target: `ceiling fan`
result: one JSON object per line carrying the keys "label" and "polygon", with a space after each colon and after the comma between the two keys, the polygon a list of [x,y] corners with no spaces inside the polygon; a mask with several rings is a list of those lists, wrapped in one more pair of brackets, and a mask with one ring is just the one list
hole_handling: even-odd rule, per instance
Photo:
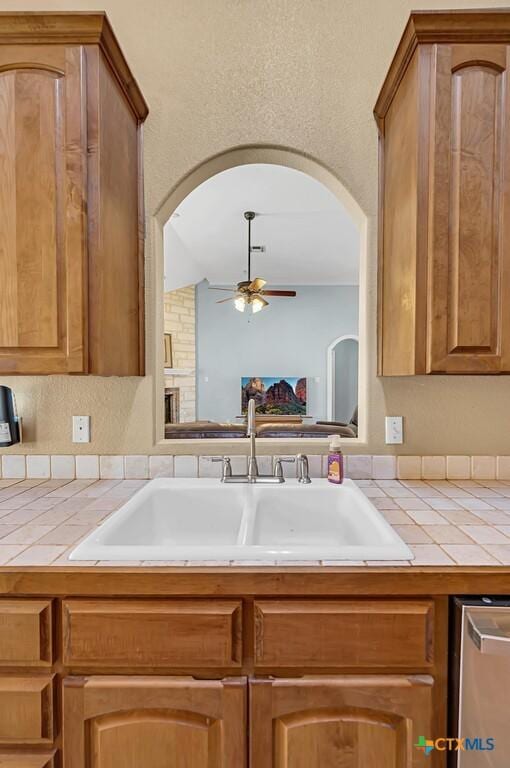
{"label": "ceiling fan", "polygon": [[264,290],[267,281],[261,278],[257,278],[251,279],[251,255],[252,251],[251,240],[251,224],[256,214],[252,211],[245,211],[244,216],[248,223],[248,279],[237,284],[237,287],[232,289],[211,287],[210,290],[218,290],[234,292],[234,296],[215,302],[218,303],[224,303],[228,301],[234,301],[234,306],[238,311],[243,312],[247,306],[251,306],[253,314],[267,306],[269,302],[265,300],[264,296],[295,297],[297,291],[287,290]]}

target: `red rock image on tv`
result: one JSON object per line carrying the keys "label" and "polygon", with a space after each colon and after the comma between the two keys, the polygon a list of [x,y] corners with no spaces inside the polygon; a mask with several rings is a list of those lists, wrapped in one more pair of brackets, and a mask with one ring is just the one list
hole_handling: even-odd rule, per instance
{"label": "red rock image on tv", "polygon": [[256,412],[262,414],[285,415],[306,415],[307,386],[305,377],[242,377],[241,385],[242,413],[246,413],[249,399],[254,399],[256,404]]}

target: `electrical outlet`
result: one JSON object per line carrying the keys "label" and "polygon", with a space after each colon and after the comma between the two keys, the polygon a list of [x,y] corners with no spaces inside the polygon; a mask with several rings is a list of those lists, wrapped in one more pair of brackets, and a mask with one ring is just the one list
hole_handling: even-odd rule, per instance
{"label": "electrical outlet", "polygon": [[403,417],[399,416],[387,416],[385,419],[385,440],[386,444],[403,444]]}
{"label": "electrical outlet", "polygon": [[73,443],[90,443],[90,416],[73,416],[72,423],[73,432],[72,437]]}

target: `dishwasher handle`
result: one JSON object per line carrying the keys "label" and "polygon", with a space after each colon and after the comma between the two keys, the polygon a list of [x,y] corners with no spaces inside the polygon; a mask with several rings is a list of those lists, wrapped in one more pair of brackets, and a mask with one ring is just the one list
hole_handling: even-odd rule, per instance
{"label": "dishwasher handle", "polygon": [[482,654],[486,654],[504,656],[510,656],[510,636],[493,622],[483,621],[476,622],[474,618],[468,614],[467,618],[468,634],[475,645]]}

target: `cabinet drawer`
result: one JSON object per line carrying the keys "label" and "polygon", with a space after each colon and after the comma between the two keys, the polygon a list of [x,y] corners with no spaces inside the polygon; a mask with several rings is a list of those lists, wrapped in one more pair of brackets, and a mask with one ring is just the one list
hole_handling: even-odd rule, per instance
{"label": "cabinet drawer", "polygon": [[54,752],[48,753],[29,753],[21,752],[17,754],[4,754],[0,753],[0,768],[55,768]]}
{"label": "cabinet drawer", "polygon": [[31,678],[11,677],[0,677],[0,745],[28,744],[41,744],[53,742],[53,676]]}
{"label": "cabinet drawer", "polygon": [[230,600],[185,600],[181,601],[123,600],[110,601],[68,600],[63,602],[63,633],[64,661],[65,665],[104,667],[207,667],[216,666],[222,668],[239,667],[241,660],[241,602]]}
{"label": "cabinet drawer", "polygon": [[297,666],[311,668],[424,668],[432,666],[433,605],[431,601],[277,601],[268,600],[255,602],[255,663],[258,668],[291,668]]}
{"label": "cabinet drawer", "polygon": [[0,601],[0,666],[50,666],[52,659],[52,637],[51,600],[25,600],[5,599]]}

